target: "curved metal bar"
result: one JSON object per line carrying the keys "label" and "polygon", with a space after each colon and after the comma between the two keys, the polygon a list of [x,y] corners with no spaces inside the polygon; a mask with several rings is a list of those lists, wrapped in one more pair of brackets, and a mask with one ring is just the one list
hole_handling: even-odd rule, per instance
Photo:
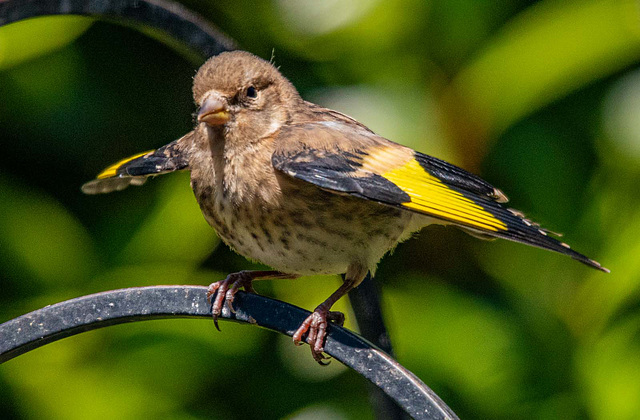
{"label": "curved metal bar", "polygon": [[224,51],[235,49],[235,43],[204,19],[177,3],[161,0],[1,0],[0,5],[0,26],[30,18],[43,16],[58,15],[79,15],[107,19],[119,24],[139,25],[163,31],[200,54],[204,59]]}
{"label": "curved metal bar", "polygon": [[[87,331],[122,323],[165,318],[211,318],[210,306],[206,298],[206,288],[201,286],[153,286],[109,291],[73,299],[42,308],[6,322],[0,325],[0,364],[19,355],[57,340]],[[448,407],[428,386],[388,355],[359,336],[341,327],[329,325],[325,351],[335,359],[352,368],[381,389],[411,416],[417,419],[458,419]],[[310,312],[286,303],[250,293],[238,292],[234,302],[235,313],[231,313],[225,305],[221,319],[252,324],[291,336]]]}
{"label": "curved metal bar", "polygon": [[[349,291],[348,296],[359,330],[360,335],[373,344],[392,357],[395,358],[390,338],[385,325],[382,310],[381,299],[377,286],[369,273],[359,286]],[[369,386],[370,403],[377,415],[376,419],[402,419],[404,418],[402,409],[391,399],[386,396],[384,391],[372,384],[368,384]]]}

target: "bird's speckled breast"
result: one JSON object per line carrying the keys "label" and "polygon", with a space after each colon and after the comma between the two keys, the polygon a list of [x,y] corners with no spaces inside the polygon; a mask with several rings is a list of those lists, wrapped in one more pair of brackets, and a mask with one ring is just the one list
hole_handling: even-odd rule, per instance
{"label": "bird's speckled breast", "polygon": [[[243,256],[263,263],[279,271],[298,274],[343,274],[351,263],[358,262],[373,270],[384,254],[392,248],[405,233],[413,215],[398,209],[354,197],[326,192],[315,186],[279,173],[271,166],[270,153],[265,153],[265,149],[246,148],[243,152],[231,155],[218,154],[219,159],[210,159],[210,182],[203,182],[199,175],[197,184],[192,180],[192,187],[206,220],[216,231],[222,240]],[[241,172],[246,175],[241,177],[235,175]]]}

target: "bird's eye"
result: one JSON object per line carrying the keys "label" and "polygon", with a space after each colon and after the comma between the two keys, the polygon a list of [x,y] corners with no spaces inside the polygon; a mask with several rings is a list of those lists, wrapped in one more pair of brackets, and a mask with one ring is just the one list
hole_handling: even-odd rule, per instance
{"label": "bird's eye", "polygon": [[247,88],[246,93],[246,97],[251,99],[255,99],[257,96],[257,91],[255,87],[253,86],[251,86]]}

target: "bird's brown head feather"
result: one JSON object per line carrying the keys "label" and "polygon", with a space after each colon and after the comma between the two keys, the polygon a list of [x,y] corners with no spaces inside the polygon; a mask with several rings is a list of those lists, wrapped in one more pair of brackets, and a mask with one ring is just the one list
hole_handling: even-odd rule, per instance
{"label": "bird's brown head feather", "polygon": [[[288,120],[292,111],[304,103],[293,85],[270,63],[250,53],[239,51],[222,53],[208,60],[200,69],[194,79],[193,93],[195,101],[199,108],[198,121],[214,128],[223,128],[226,133],[242,133],[241,137],[235,139],[249,142],[262,138],[275,131]],[[235,141],[232,137],[226,141]]]}

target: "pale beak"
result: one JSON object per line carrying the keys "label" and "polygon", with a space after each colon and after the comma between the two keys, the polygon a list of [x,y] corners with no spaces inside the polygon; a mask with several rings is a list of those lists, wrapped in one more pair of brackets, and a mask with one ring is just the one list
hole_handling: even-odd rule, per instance
{"label": "pale beak", "polygon": [[198,113],[197,118],[198,123],[203,122],[210,126],[219,126],[225,124],[229,118],[229,112],[225,108],[223,101],[215,96],[209,96],[202,104]]}

